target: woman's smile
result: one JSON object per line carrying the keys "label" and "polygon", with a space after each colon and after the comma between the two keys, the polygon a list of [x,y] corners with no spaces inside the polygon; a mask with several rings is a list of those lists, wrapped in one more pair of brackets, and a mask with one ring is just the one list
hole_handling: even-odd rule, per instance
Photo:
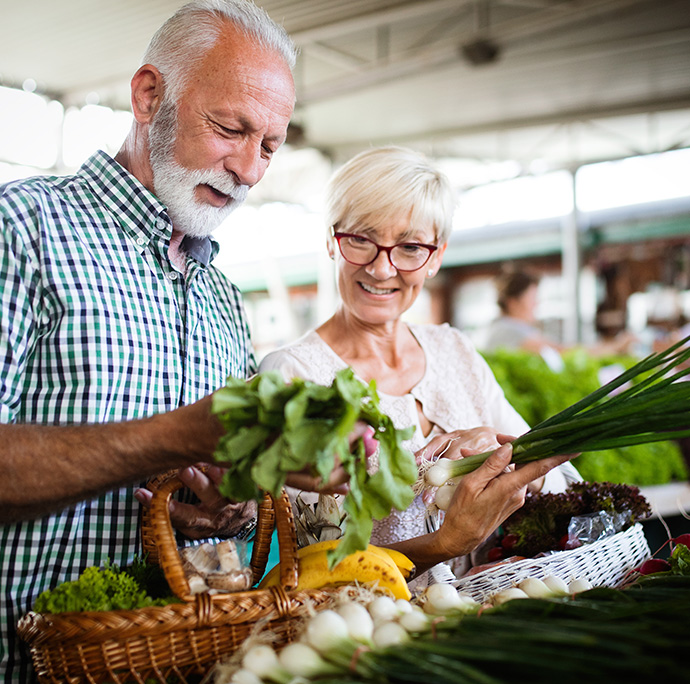
{"label": "woman's smile", "polygon": [[388,295],[396,292],[398,288],[381,288],[359,281],[360,287],[370,294],[379,295]]}

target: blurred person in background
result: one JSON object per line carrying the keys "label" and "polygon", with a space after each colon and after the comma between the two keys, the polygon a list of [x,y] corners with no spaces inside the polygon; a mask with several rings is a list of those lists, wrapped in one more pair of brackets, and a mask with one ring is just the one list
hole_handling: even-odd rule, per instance
{"label": "blurred person in background", "polygon": [[[350,366],[364,382],[375,380],[382,410],[390,416],[397,428],[416,427],[407,447],[416,454],[418,462],[443,456],[458,458],[472,451],[489,451],[529,428],[508,402],[487,365],[464,334],[449,325],[410,325],[400,318],[413,305],[426,281],[438,273],[451,229],[456,198],[447,179],[422,156],[406,148],[386,147],[362,152],[336,172],[328,185],[326,201],[327,249],[335,263],[340,304],[331,318],[293,343],[268,354],[260,364],[260,371],[278,369],[287,380],[297,376],[325,385],[331,384],[337,371]],[[429,529],[425,503],[420,495],[408,509],[375,522],[371,543],[396,548],[410,557],[420,570],[461,555],[465,557],[455,564],[459,575],[469,569],[469,554],[502,522],[507,511],[506,492],[523,492],[513,504],[520,505],[527,485],[534,491],[563,491],[569,481],[580,479],[573,466],[555,459],[537,475],[534,470],[505,472],[495,464],[464,477],[440,528]]]}
{"label": "blurred person in background", "polygon": [[[496,279],[497,302],[501,314],[490,325],[483,350],[489,353],[498,349],[516,349],[540,354],[552,369],[557,371],[562,369],[563,363],[560,354],[572,347],[559,343],[544,334],[539,327],[536,315],[538,301],[539,277],[528,271],[510,269],[502,272]],[[620,354],[628,352],[635,339],[633,335],[623,331],[598,343],[586,347],[587,351],[594,355]]]}

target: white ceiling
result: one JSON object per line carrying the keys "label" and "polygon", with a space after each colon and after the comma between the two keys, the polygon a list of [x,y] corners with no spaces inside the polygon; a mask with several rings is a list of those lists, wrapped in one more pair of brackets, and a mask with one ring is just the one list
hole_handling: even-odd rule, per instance
{"label": "white ceiling", "polygon": [[[368,145],[393,142],[421,147],[434,156],[456,156],[482,160],[516,159],[527,164],[537,159],[552,167],[690,146],[690,0],[259,0],[259,4],[288,29],[302,51],[296,71],[299,103],[294,118],[294,141],[316,147],[339,160]],[[0,0],[0,84],[18,86],[31,77],[41,90],[72,106],[83,104],[88,93],[97,92],[102,104],[128,109],[128,83],[153,32],[182,2],[175,0]],[[481,39],[492,41],[499,51],[494,62],[474,66],[462,55],[462,47]]]}

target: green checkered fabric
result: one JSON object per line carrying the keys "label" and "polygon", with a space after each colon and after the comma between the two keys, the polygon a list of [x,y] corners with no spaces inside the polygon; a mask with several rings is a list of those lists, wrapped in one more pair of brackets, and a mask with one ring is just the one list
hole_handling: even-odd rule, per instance
{"label": "green checkered fabric", "polygon": [[[0,423],[33,423],[57,425],[106,422],[145,417],[194,402],[223,385],[227,376],[246,377],[255,371],[255,361],[239,292],[210,262],[218,246],[209,239],[185,241],[189,267],[184,278],[172,266],[166,254],[172,226],[162,203],[109,156],[99,151],[72,177],[39,177],[0,186]],[[110,561],[125,566],[140,549],[139,506],[133,496],[134,488],[123,488],[41,519],[0,527],[0,680],[24,682],[33,680],[28,654],[15,635],[15,623],[31,606],[41,591],[77,577],[86,567]]]}

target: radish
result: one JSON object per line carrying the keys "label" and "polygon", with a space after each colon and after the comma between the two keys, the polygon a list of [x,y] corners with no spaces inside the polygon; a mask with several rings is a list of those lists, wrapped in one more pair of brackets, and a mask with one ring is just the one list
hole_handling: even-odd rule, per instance
{"label": "radish", "polygon": [[634,570],[643,575],[647,575],[659,572],[669,571],[671,567],[670,563],[663,559],[650,558],[642,563],[639,567]]}
{"label": "radish", "polygon": [[681,544],[689,548],[690,548],[690,533],[685,533],[670,540],[676,545]]}

